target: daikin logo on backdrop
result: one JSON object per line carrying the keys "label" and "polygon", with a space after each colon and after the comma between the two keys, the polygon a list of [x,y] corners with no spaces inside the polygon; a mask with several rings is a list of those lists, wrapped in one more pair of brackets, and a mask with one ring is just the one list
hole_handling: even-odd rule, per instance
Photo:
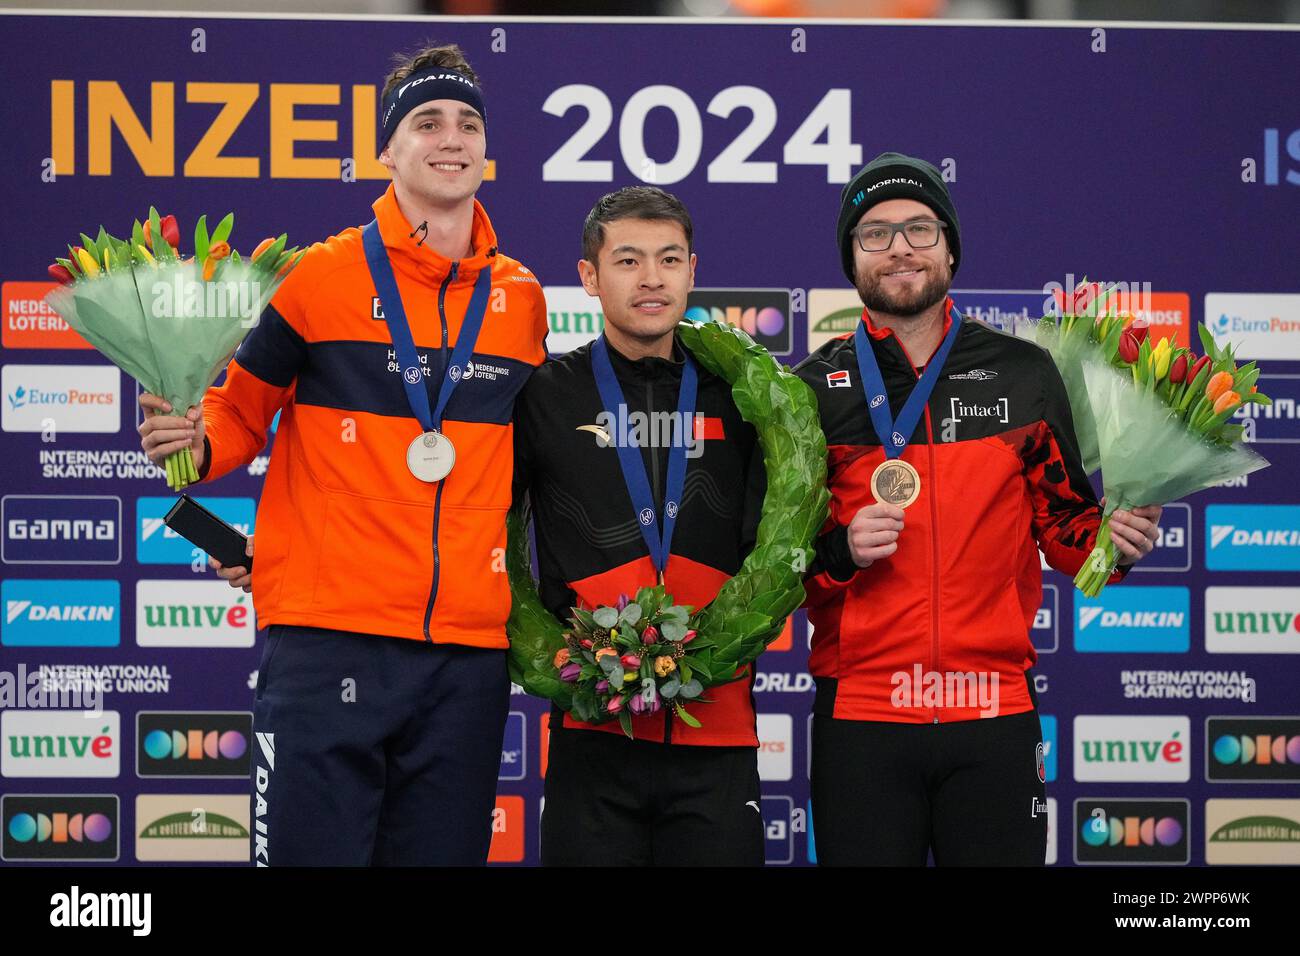
{"label": "daikin logo on backdrop", "polygon": [[1300,570],[1300,505],[1209,505],[1206,509],[1206,567],[1211,570],[1270,570],[1287,571]]}
{"label": "daikin logo on backdrop", "polygon": [[1188,589],[1183,587],[1147,587],[1128,585],[1122,588],[1107,588],[1095,599],[1075,592],[1075,650],[1082,652],[1186,652],[1190,646],[1189,613],[1190,598]]}
{"label": "daikin logo on backdrop", "polygon": [[[165,525],[164,520],[167,513],[175,503],[175,499],[163,497],[142,497],[137,500],[137,562],[143,564],[166,564],[189,565],[196,559],[197,547]],[[255,504],[252,498],[224,498],[202,497],[195,500],[246,535],[253,533]],[[202,559],[205,564],[208,556],[202,554]]]}
{"label": "daikin logo on backdrop", "polygon": [[115,580],[22,580],[10,579],[0,584],[0,598],[4,608],[3,624],[0,628],[0,645],[11,647],[42,647],[57,646],[100,647],[117,646],[120,641],[120,583]]}

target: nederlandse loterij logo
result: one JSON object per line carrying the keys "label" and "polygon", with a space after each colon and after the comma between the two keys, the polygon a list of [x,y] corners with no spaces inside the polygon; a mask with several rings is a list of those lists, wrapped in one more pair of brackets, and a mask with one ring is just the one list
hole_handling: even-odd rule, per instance
{"label": "nederlandse loterij logo", "polygon": [[1074,718],[1074,776],[1077,781],[1151,781],[1184,782],[1190,780],[1190,764],[1187,753],[1190,737],[1189,717],[1152,717],[1079,715]]}

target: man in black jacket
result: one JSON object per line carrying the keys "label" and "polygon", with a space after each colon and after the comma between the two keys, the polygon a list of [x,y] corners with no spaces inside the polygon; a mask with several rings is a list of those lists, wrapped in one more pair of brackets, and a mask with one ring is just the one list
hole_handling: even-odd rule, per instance
{"label": "man in black jacket", "polygon": [[[605,606],[661,581],[676,602],[698,608],[710,602],[753,546],[766,481],[755,431],[737,412],[727,383],[697,365],[673,332],[684,313],[695,269],[691,219],[680,201],[659,189],[639,185],[602,197],[586,220],[579,272],[586,291],[600,297],[606,325],[599,340],[543,364],[530,379],[516,406],[516,501],[526,489],[535,526],[542,602],[563,621],[573,606]],[[632,716],[633,739],[627,739],[617,721],[587,724],[557,710],[553,713],[540,847],[543,865],[760,865],[765,860],[751,675],[705,692],[710,702],[691,707],[702,727],[685,726],[666,705],[641,706]]]}

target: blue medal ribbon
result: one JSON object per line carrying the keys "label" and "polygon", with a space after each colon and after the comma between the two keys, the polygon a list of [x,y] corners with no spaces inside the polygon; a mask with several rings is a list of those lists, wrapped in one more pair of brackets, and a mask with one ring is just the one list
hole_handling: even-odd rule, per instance
{"label": "blue medal ribbon", "polygon": [[[624,436],[612,434],[625,484],[636,512],[640,529],[657,572],[662,575],[666,569],[676,518],[678,514],[687,466],[688,437],[684,432],[670,450],[663,520],[658,519],[644,461],[639,449],[622,440]],[[610,360],[606,340],[603,335],[594,342],[591,352],[596,384],[606,412],[618,420],[618,407],[627,405]],[[677,419],[682,429],[693,428],[699,375],[691,356],[687,352],[679,389]]]}
{"label": "blue medal ribbon", "polygon": [[893,459],[901,456],[917,426],[932,393],[941,375],[943,367],[957,337],[963,319],[954,307],[952,311],[950,328],[905,403],[898,417],[894,420],[880,369],[872,347],[865,320],[859,322],[855,331],[855,346],[862,387],[874,427],[887,459]]}
{"label": "blue medal ribbon", "polygon": [[429,394],[393,270],[376,221],[372,220],[362,231],[367,264],[378,295],[397,358],[410,407],[425,432],[440,430],[446,406],[463,377],[467,364],[471,358],[486,314],[491,284],[491,267],[488,263],[480,271],[449,362],[445,366],[435,406],[431,407]]}

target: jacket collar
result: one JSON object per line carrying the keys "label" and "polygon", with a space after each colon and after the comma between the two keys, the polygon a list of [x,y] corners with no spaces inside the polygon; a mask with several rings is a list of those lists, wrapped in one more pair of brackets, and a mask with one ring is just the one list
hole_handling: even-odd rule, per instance
{"label": "jacket collar", "polygon": [[632,359],[624,355],[606,338],[607,350],[615,373],[620,377],[638,376],[647,379],[680,379],[685,360],[685,353],[678,334],[674,331],[670,359],[651,356],[638,359]]}
{"label": "jacket collar", "polygon": [[[402,258],[414,264],[419,270],[432,276],[443,277],[451,271],[453,261],[439,254],[426,244],[420,243],[418,237],[412,237],[413,226],[402,213],[395,197],[395,186],[391,181],[386,191],[372,205],[384,245],[393,259]],[[458,259],[458,274],[477,273],[485,267],[490,267],[497,253],[497,237],[485,210],[476,198],[473,202],[473,219],[471,237],[472,254]]]}
{"label": "jacket collar", "polygon": [[[894,335],[891,329],[884,327],[877,327],[872,320],[868,309],[864,306],[861,319],[866,323],[868,334],[874,339],[884,339]],[[945,316],[943,334],[946,335],[951,326],[954,303],[950,296],[945,300]]]}

